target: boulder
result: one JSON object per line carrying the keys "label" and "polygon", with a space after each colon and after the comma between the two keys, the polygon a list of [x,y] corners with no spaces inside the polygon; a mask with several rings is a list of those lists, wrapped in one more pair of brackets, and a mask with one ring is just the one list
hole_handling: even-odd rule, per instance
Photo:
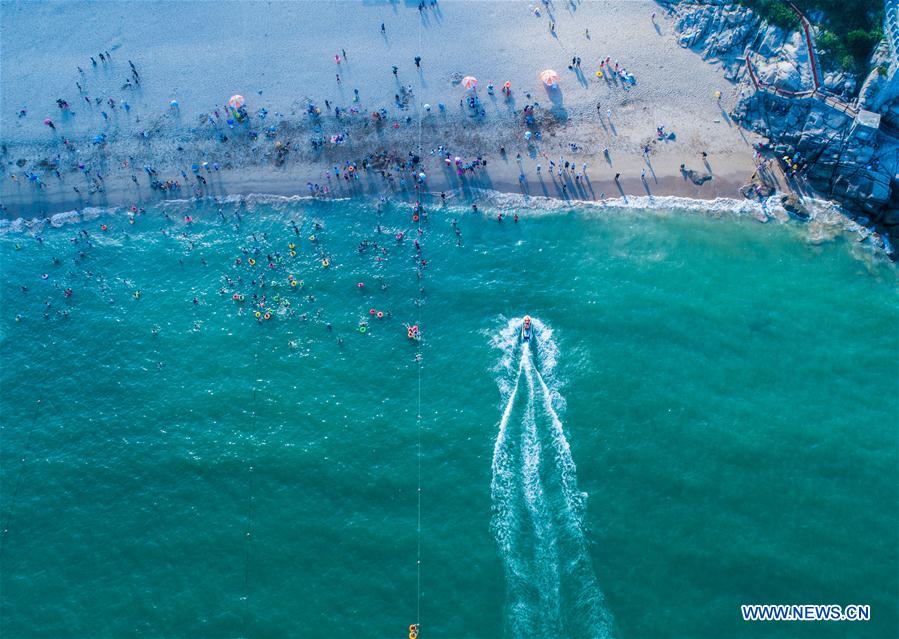
{"label": "boulder", "polygon": [[810,219],[810,214],[808,210],[798,197],[793,194],[786,194],[780,197],[781,206],[792,215],[800,219],[805,220]]}

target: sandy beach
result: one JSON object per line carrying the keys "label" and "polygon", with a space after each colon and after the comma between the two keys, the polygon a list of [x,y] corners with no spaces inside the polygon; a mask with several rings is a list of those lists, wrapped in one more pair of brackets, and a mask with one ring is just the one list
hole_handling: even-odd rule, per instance
{"label": "sandy beach", "polygon": [[[135,4],[3,3],[2,16],[4,86],[0,123],[4,172],[0,194],[7,218],[36,217],[88,206],[141,206],[160,199],[257,193],[308,194],[308,184],[319,184],[333,195],[406,193],[414,198],[413,181],[420,171],[428,176],[419,188],[434,193],[479,188],[584,200],[642,195],[674,195],[704,199],[734,197],[755,171],[751,136],[728,119],[727,110],[742,89],[724,79],[722,71],[676,43],[669,17],[653,2],[555,3],[443,1],[420,10],[415,3],[250,3],[143,3]],[[326,176],[381,153],[392,176],[365,168],[351,181]],[[245,96],[247,121],[228,124],[227,99],[234,94]],[[448,154],[468,165],[479,158],[487,163],[461,176],[439,156]],[[470,95],[458,82],[468,74],[478,79],[476,108],[464,102]],[[548,90],[538,76],[546,68],[561,76],[557,88]],[[179,181],[179,190],[163,191],[149,187],[152,179]],[[577,168],[558,176],[559,158]],[[58,40],[52,49],[36,45],[44,37]],[[526,123],[523,108],[533,104],[533,120]],[[682,174],[681,165],[696,172],[693,180]],[[402,166],[413,153],[423,162]],[[512,83],[509,97],[500,90],[506,81]]]}

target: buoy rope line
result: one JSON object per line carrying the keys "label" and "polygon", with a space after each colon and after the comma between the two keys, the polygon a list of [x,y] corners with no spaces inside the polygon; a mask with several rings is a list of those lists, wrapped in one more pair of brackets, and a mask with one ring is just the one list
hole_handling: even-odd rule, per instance
{"label": "buoy rope line", "polygon": [[0,532],[0,557],[1,559],[7,546],[7,538],[12,519],[16,508],[18,496],[24,471],[28,461],[33,440],[32,436],[40,410],[42,399],[37,399],[35,403],[34,413],[29,427],[25,434],[25,439],[21,462],[10,500],[10,505],[7,511],[4,523]]}
{"label": "buoy rope line", "polygon": [[[244,595],[243,637],[247,637],[247,620],[249,613],[249,567],[251,536],[254,516],[253,505],[254,500],[253,479],[254,466],[252,464],[252,456],[248,453],[247,458],[248,471],[247,486],[247,512],[245,534]],[[251,419],[254,435],[257,431],[258,413],[256,404],[257,396],[258,370],[259,339],[257,335],[254,352],[252,397],[251,404],[252,408]]]}
{"label": "buoy rope line", "polygon": [[[419,338],[416,347],[417,373],[417,413],[416,417],[417,425],[417,511],[416,588],[416,616],[414,633],[410,628],[410,636],[417,638],[420,628],[421,593],[422,497],[422,416],[421,412],[422,382],[422,342]],[[421,255],[417,255],[418,267],[422,275],[418,282],[416,318],[418,327],[422,327],[421,320],[422,292],[424,277],[424,270],[421,261]],[[420,102],[418,112],[418,147],[420,163],[424,162],[424,157],[422,145],[422,111],[423,105]],[[414,171],[418,168],[413,166],[413,181],[417,186],[418,195],[420,202],[423,189],[423,184],[415,179]],[[423,26],[420,18],[419,23],[419,46],[417,55],[421,52],[423,41]],[[419,241],[423,244],[422,225],[422,217],[419,213],[417,222]],[[419,70],[419,102],[422,98],[422,72]]]}

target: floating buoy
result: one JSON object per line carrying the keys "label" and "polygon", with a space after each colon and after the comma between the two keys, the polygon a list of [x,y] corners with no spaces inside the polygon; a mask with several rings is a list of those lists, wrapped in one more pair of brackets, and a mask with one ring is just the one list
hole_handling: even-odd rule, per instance
{"label": "floating buoy", "polygon": [[255,259],[251,258],[249,258],[248,262],[250,266],[255,266],[256,263]]}
{"label": "floating buoy", "polygon": [[326,258],[322,260],[322,266],[326,268],[330,266],[330,262],[329,259]]}

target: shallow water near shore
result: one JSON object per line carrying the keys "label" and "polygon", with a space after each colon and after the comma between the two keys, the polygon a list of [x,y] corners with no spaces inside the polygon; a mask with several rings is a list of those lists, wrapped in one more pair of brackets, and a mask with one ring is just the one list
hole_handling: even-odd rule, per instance
{"label": "shallow water near shore", "polygon": [[[798,225],[762,225],[748,218],[575,208],[498,223],[493,212],[431,208],[417,256],[411,207],[352,201],[225,206],[180,204],[149,210],[130,224],[124,213],[39,232],[42,244],[25,232],[0,235],[3,270],[0,328],[3,636],[11,637],[165,636],[256,637],[404,636],[417,616],[419,437],[421,442],[421,637],[605,636],[636,637],[888,637],[899,633],[897,367],[899,306],[894,265],[853,257],[844,239],[809,245]],[[870,603],[871,622],[751,624],[739,621],[743,603]],[[539,322],[532,353],[515,340],[524,313]],[[253,294],[265,294],[271,320],[256,321]],[[407,339],[407,323],[421,326],[422,342]]]}

